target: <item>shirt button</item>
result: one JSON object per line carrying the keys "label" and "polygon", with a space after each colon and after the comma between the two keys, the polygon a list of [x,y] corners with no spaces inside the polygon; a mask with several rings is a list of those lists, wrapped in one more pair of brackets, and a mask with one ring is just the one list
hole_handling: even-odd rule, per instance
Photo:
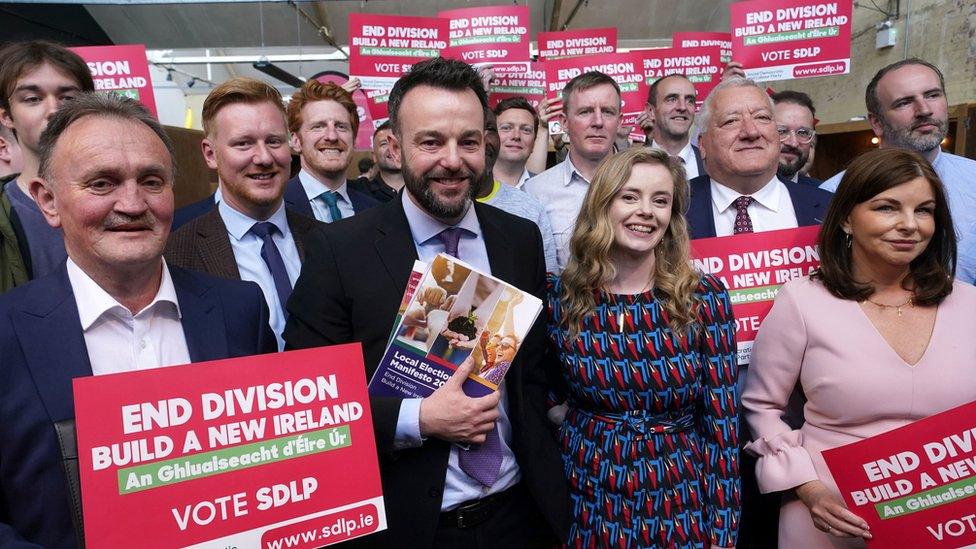
{"label": "shirt button", "polygon": [[140,342],[140,347],[141,349],[145,349],[147,345],[147,341],[144,339],[143,338]]}

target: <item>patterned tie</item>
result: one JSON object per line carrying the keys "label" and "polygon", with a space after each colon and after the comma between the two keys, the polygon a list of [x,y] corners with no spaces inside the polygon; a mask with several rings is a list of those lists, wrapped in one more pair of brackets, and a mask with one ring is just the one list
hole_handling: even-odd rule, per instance
{"label": "patterned tie", "polygon": [[275,225],[269,222],[259,222],[254,224],[250,231],[263,240],[261,256],[267,265],[273,280],[283,314],[287,315],[286,307],[287,301],[292,291],[292,287],[281,255],[271,236],[279,230]]}
{"label": "patterned tie", "polygon": [[751,196],[740,196],[733,203],[736,209],[736,214],[733,234],[754,233],[752,221],[747,208],[754,200]]}
{"label": "patterned tie", "polygon": [[319,195],[319,196],[327,207],[331,217],[331,221],[333,222],[343,219],[341,212],[338,207],[338,200],[340,196],[337,192],[331,191],[326,191]]}
{"label": "patterned tie", "polygon": [[[491,487],[497,480],[502,460],[501,445],[497,425],[487,435],[484,443],[477,445],[473,445],[467,450],[459,450],[459,467],[468,475],[486,487]],[[458,245],[461,234],[466,230],[456,227],[449,227],[439,233],[438,237],[444,245],[447,254],[459,259],[458,250]]]}

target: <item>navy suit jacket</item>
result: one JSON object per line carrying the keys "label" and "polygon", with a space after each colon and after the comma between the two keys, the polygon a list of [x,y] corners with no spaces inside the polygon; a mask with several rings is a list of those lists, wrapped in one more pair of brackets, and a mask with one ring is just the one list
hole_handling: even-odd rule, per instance
{"label": "navy suit jacket", "polygon": [[[314,219],[315,217],[305,190],[301,183],[298,175],[288,181],[284,195],[284,199],[287,208],[295,212]],[[376,199],[366,194],[356,190],[347,184],[347,192],[356,215],[372,207],[381,204]]]}
{"label": "navy suit jacket", "polygon": [[[689,184],[690,188],[690,196],[689,205],[686,217],[688,223],[689,237],[693,239],[716,237],[716,232],[712,209],[712,205],[710,185],[710,176],[702,175],[691,180]],[[798,227],[821,224],[832,196],[829,192],[804,185],[793,184],[784,181],[792,201],[797,219]]]}
{"label": "navy suit jacket", "polygon": [[811,187],[819,188],[823,182],[817,179],[806,176],[802,174],[798,176],[797,181],[798,184]]}
{"label": "navy suit jacket", "polygon": [[705,167],[700,150],[696,145],[692,145],[692,149],[695,157],[698,170],[699,177],[704,175],[707,173]]}
{"label": "navy suit jacket", "polygon": [[[63,263],[58,271],[15,289],[0,297],[0,547],[43,547],[59,549],[76,547],[76,537],[69,500],[69,492],[54,424],[74,417],[72,378],[93,375],[73,293],[68,278],[66,267]],[[189,355],[193,362],[244,356],[276,351],[276,340],[268,325],[268,310],[260,290],[255,283],[224,280],[168,266],[177,293]]]}

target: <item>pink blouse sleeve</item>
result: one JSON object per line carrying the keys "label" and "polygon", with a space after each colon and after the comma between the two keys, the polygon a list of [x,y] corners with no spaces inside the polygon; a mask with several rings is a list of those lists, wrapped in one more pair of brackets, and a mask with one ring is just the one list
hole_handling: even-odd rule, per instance
{"label": "pink blouse sleeve", "polygon": [[747,422],[755,440],[745,446],[745,450],[757,456],[756,475],[760,491],[764,493],[786,490],[819,478],[810,456],[802,446],[802,433],[792,429],[783,419],[784,411],[798,379],[807,343],[807,329],[790,283],[782,287],[769,314],[763,322],[755,340],[742,398],[742,404]]}

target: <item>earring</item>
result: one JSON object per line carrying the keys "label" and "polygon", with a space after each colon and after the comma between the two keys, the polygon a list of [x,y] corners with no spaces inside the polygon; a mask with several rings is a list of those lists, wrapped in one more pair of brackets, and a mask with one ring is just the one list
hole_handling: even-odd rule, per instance
{"label": "earring", "polygon": [[846,244],[847,248],[851,248],[852,246],[852,234],[850,233],[845,233],[846,235]]}

